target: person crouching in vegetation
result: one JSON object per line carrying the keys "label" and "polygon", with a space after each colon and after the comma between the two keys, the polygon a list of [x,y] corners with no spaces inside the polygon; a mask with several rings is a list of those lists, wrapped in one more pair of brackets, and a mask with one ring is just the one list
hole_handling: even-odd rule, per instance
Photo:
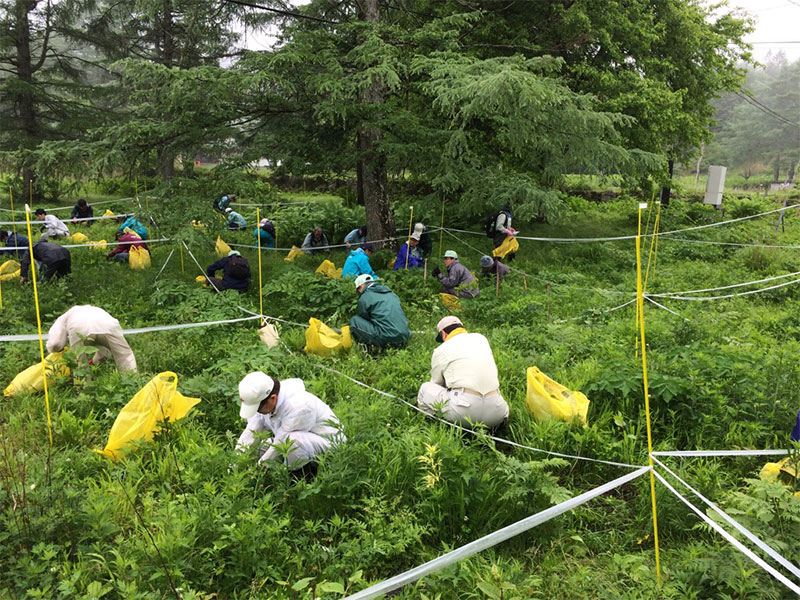
{"label": "person crouching in vegetation", "polygon": [[112,260],[128,263],[131,249],[137,247],[149,251],[149,247],[145,243],[133,230],[129,229],[126,231],[116,231],[115,235],[118,245],[106,255],[107,260]]}
{"label": "person crouching in vegetation", "polygon": [[433,415],[440,414],[449,421],[464,425],[481,422],[490,428],[500,427],[508,421],[509,408],[499,391],[498,372],[488,340],[479,333],[468,333],[458,317],[449,316],[440,320],[437,326],[437,341],[441,343],[433,352],[431,362],[431,379],[420,386],[417,399],[419,407]]}
{"label": "person crouching in vegetation", "polygon": [[[251,273],[249,263],[246,258],[242,257],[239,252],[235,250],[231,250],[227,256],[217,261],[208,267],[206,271],[208,283],[218,291],[232,290],[236,290],[242,293],[248,289],[251,277]],[[215,276],[216,272],[220,270],[224,271],[221,279]]]}
{"label": "person crouching in vegetation", "polygon": [[213,204],[214,210],[224,214],[225,211],[229,206],[231,202],[235,201],[235,195],[232,194],[228,195],[223,195],[219,197],[214,199]]}
{"label": "person crouching in vegetation", "polygon": [[393,266],[393,270],[397,270],[409,268],[423,268],[423,252],[420,243],[421,234],[414,232],[409,239],[399,250]]}
{"label": "person crouching in vegetation", "polygon": [[225,224],[228,229],[233,230],[245,229],[247,226],[246,219],[242,215],[235,211],[230,208],[225,209],[226,218],[226,222]]}
{"label": "person crouching in vegetation", "polygon": [[5,248],[0,248],[0,255],[5,253],[12,254],[16,257],[21,256],[28,248],[29,243],[28,238],[12,231],[0,230],[0,243],[5,244]]}
{"label": "person crouching in vegetation", "polygon": [[497,257],[492,257],[485,255],[480,258],[480,264],[482,271],[481,277],[484,279],[491,279],[493,282],[499,274],[500,280],[510,272],[510,268],[502,263]]}
{"label": "person crouching in vegetation", "polygon": [[[72,223],[77,224],[79,219],[89,219],[94,216],[93,209],[86,201],[85,199],[79,199],[73,207],[71,214]],[[85,227],[91,225],[92,221],[83,220],[82,223]]]}
{"label": "person crouching in vegetation", "polygon": [[344,239],[344,243],[347,249],[349,250],[363,246],[367,240],[367,226],[363,225],[353,230],[346,235]]}
{"label": "person crouching in vegetation", "polygon": [[259,225],[254,232],[255,237],[260,239],[261,247],[273,248],[275,244],[275,234],[276,232],[275,227],[271,220],[267,218],[263,218],[259,223]]}
{"label": "person crouching in vegetation", "polygon": [[443,260],[448,274],[442,274],[439,268],[435,267],[431,273],[440,281],[442,287],[442,292],[467,299],[476,297],[479,292],[474,276],[459,260],[456,252],[452,250],[446,250]]}
{"label": "person crouching in vegetation", "polygon": [[65,223],[53,215],[48,215],[44,209],[39,208],[35,212],[36,219],[43,222],[42,229],[43,232],[40,238],[43,241],[51,238],[66,237],[70,235],[69,229]]}
{"label": "person crouching in vegetation", "polygon": [[377,277],[371,266],[369,259],[373,252],[373,247],[371,243],[366,243],[361,247],[351,251],[343,266],[342,273],[342,277],[356,277],[362,274],[367,274]]}
{"label": "person crouching in vegetation", "polygon": [[309,255],[325,253],[330,254],[330,249],[328,239],[321,227],[315,226],[312,231],[307,234],[302,244],[301,248],[306,255]]}
{"label": "person crouching in vegetation", "polygon": [[[33,244],[33,259],[39,263],[40,277],[40,281],[47,281],[54,277],[59,278],[67,275],[71,273],[71,256],[68,249],[58,244],[43,241],[39,241]],[[20,261],[20,283],[25,283],[28,279],[28,273],[31,266],[31,251],[25,250]]]}
{"label": "person crouching in vegetation", "polygon": [[[334,446],[345,441],[345,437],[340,431],[339,420],[328,405],[305,389],[304,383],[299,377],[280,381],[260,371],[255,371],[247,374],[239,383],[240,417],[247,420],[247,426],[238,439],[237,450],[245,451],[252,446],[258,447],[259,464],[271,460],[283,460],[290,470],[295,471],[304,467],[314,473],[317,458]],[[257,434],[269,430],[273,436],[267,439],[257,439]]]}
{"label": "person crouching in vegetation", "polygon": [[402,309],[399,298],[385,285],[377,281],[369,274],[362,274],[355,279],[355,286],[359,294],[357,306],[357,315],[352,317],[349,322],[351,335],[355,340],[372,346],[383,347],[388,346],[403,347],[409,342],[410,334],[407,319]]}
{"label": "person crouching in vegetation", "polygon": [[136,359],[124,336],[119,321],[102,309],[88,304],[73,307],[56,319],[48,332],[47,349],[50,353],[61,351],[68,345],[76,355],[79,363],[86,361],[85,345],[98,348],[88,364],[97,364],[110,356],[114,358],[118,371],[137,371]]}
{"label": "person crouching in vegetation", "polygon": [[126,228],[133,230],[140,238],[144,240],[148,239],[148,235],[147,230],[143,224],[135,218],[136,217],[132,215],[126,218],[123,216],[117,217],[116,220],[119,224],[118,231],[124,232]]}

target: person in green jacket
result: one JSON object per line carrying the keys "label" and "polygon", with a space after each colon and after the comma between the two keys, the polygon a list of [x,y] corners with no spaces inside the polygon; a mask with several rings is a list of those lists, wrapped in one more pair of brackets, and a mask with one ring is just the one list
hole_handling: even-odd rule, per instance
{"label": "person in green jacket", "polygon": [[407,319],[402,309],[399,298],[385,285],[375,280],[371,274],[360,274],[354,282],[359,295],[357,307],[357,315],[352,317],[349,322],[351,335],[357,341],[370,345],[380,347],[390,346],[403,347],[409,342],[410,334]]}

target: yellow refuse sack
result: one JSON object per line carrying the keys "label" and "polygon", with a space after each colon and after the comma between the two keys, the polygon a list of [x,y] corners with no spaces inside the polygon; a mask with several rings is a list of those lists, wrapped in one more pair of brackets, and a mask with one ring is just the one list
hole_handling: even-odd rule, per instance
{"label": "yellow refuse sack", "polygon": [[110,431],[108,440],[104,449],[95,451],[113,460],[117,460],[121,458],[130,442],[143,439],[148,441],[152,439],[160,424],[168,419],[173,422],[181,419],[202,399],[183,396],[177,389],[178,378],[174,372],[161,372],[148,382],[123,408],[118,415]]}
{"label": "yellow refuse sack", "polygon": [[519,244],[517,240],[514,236],[508,235],[501,245],[494,249],[493,254],[494,257],[505,258],[507,254],[516,253],[519,249]]}
{"label": "yellow refuse sack", "polygon": [[129,265],[131,269],[138,270],[143,270],[151,266],[150,252],[142,247],[131,247],[129,254]]}
{"label": "yellow refuse sack", "polygon": [[581,425],[587,426],[587,415],[589,404],[588,398],[580,392],[571,390],[551,379],[541,372],[536,366],[527,369],[527,383],[526,404],[533,415],[539,421],[551,418],[560,419],[569,422],[579,418]]}
{"label": "yellow refuse sack", "polygon": [[208,283],[207,278],[208,277],[200,275],[195,278],[195,282],[202,284],[206,284]]}
{"label": "yellow refuse sack", "polygon": [[775,482],[780,481],[787,484],[791,484],[793,480],[798,478],[797,468],[798,458],[787,457],[777,462],[766,463],[759,473],[760,479],[769,482]]}
{"label": "yellow refuse sack", "polygon": [[444,306],[453,311],[460,311],[461,307],[460,301],[458,297],[454,295],[445,293],[440,293],[439,295]]}
{"label": "yellow refuse sack", "polygon": [[316,270],[314,274],[322,274],[329,278],[340,279],[342,275],[342,268],[336,269],[335,265],[331,260],[325,259]]}
{"label": "yellow refuse sack", "polygon": [[94,250],[105,251],[107,247],[107,243],[105,239],[97,241],[86,241],[86,245],[91,247]]}
{"label": "yellow refuse sack", "polygon": [[198,220],[193,219],[191,222],[191,226],[194,228],[199,229],[205,229],[205,224]]}
{"label": "yellow refuse sack", "polygon": [[288,255],[284,259],[285,262],[291,262],[298,256],[303,254],[302,249],[294,245],[293,245]]}
{"label": "yellow refuse sack", "polygon": [[71,235],[68,239],[73,243],[77,244],[81,244],[85,243],[89,241],[89,239],[87,235],[83,233],[78,232]]}
{"label": "yellow refuse sack", "polygon": [[107,217],[114,217],[116,216],[114,212],[109,209],[106,209],[102,216]]}
{"label": "yellow refuse sack", "polygon": [[347,350],[351,347],[352,343],[349,326],[344,326],[339,334],[316,318],[309,318],[309,326],[305,334],[306,344],[304,349],[306,353],[324,356],[331,356],[343,350]]}
{"label": "yellow refuse sack", "polygon": [[14,280],[20,277],[20,263],[14,260],[7,260],[0,265],[0,282],[5,282]]}
{"label": "yellow refuse sack", "polygon": [[[3,395],[7,397],[11,397],[23,391],[42,391],[44,386],[44,380],[42,374],[41,361],[20,372],[4,390]],[[63,359],[63,351],[49,354],[45,359],[46,371],[48,379],[48,383],[53,383],[55,379],[69,376],[70,370],[67,364]]]}
{"label": "yellow refuse sack", "polygon": [[218,236],[215,246],[215,251],[217,258],[222,258],[227,257],[231,250],[231,247]]}

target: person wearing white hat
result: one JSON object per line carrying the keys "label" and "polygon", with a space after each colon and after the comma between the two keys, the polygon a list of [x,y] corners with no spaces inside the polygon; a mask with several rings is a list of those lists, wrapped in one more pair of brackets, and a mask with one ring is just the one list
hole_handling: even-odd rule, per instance
{"label": "person wearing white hat", "polygon": [[404,244],[400,248],[393,266],[393,270],[397,270],[409,268],[423,268],[423,251],[419,244],[422,234],[415,231]]}
{"label": "person wearing white hat", "polygon": [[247,226],[246,220],[239,212],[234,211],[229,207],[225,209],[226,218],[226,222],[225,224],[228,229],[234,230],[245,229]]}
{"label": "person wearing white hat", "polygon": [[[320,399],[306,390],[304,383],[299,377],[280,381],[260,371],[254,371],[246,375],[239,383],[240,417],[247,420],[247,426],[238,439],[237,449],[243,451],[256,444],[258,448],[259,464],[269,460],[283,460],[290,470],[296,470],[311,462],[335,445],[345,441],[345,436],[341,433],[338,419],[329,406]],[[257,434],[270,430],[273,436],[259,440]]]}
{"label": "person wearing white hat", "polygon": [[355,281],[355,286],[359,294],[357,309],[357,315],[352,317],[349,322],[351,336],[357,341],[374,346],[381,347],[389,346],[403,347],[409,342],[410,332],[407,319],[401,306],[399,298],[384,284],[375,280],[371,274],[360,274]]}
{"label": "person wearing white hat", "polygon": [[488,340],[482,334],[468,332],[458,317],[447,316],[437,323],[437,340],[442,344],[433,351],[431,362],[431,379],[420,387],[417,400],[420,408],[433,415],[441,414],[447,420],[463,425],[480,422],[491,428],[496,428],[508,421],[509,409],[499,390],[498,372]]}
{"label": "person wearing white hat", "polygon": [[475,278],[471,272],[458,260],[458,256],[456,252],[452,250],[447,250],[444,255],[444,263],[448,274],[442,274],[439,268],[435,267],[432,272],[433,276],[437,277],[441,284],[443,293],[454,295],[465,299],[477,297],[479,292]]}

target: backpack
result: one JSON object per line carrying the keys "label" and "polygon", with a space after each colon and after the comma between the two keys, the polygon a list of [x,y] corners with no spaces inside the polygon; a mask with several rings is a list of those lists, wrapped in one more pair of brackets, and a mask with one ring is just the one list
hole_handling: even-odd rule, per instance
{"label": "backpack", "polygon": [[275,237],[275,227],[272,221],[268,220],[267,221],[261,228],[262,229],[266,232],[270,234],[274,239]]}
{"label": "backpack", "polygon": [[484,225],[484,229],[487,237],[491,238],[494,237],[495,231],[495,226],[498,214],[494,213],[487,217]]}
{"label": "backpack", "polygon": [[220,207],[219,202],[220,204],[221,197],[218,197],[213,200],[213,209],[217,211],[220,211]]}
{"label": "backpack", "polygon": [[242,281],[250,279],[251,273],[248,261],[243,257],[234,255],[230,257],[229,266],[229,275],[234,279],[240,280]]}

